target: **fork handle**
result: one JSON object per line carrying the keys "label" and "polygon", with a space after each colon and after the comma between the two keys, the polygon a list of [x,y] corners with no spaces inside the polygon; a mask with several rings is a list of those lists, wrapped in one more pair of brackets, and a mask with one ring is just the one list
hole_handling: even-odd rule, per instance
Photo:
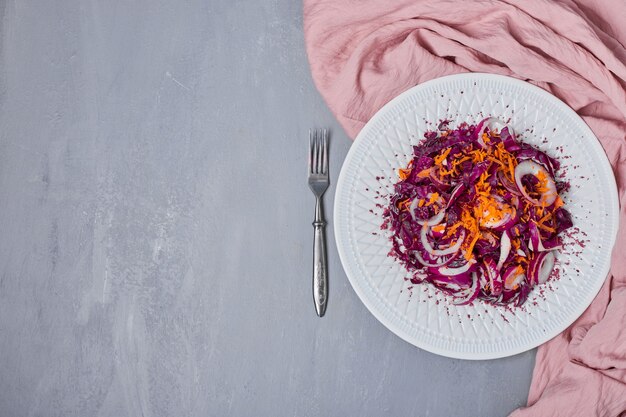
{"label": "fork handle", "polygon": [[313,222],[314,232],[313,259],[313,295],[315,307],[318,316],[321,317],[325,314],[328,296],[328,282],[326,250],[326,242],[325,229],[326,223],[323,217],[320,199],[316,198],[315,222]]}

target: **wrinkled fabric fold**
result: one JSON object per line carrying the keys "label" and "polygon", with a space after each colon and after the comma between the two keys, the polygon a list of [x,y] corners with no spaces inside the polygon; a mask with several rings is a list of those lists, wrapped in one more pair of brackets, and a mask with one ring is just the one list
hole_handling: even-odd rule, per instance
{"label": "wrinkled fabric fold", "polygon": [[603,146],[615,173],[621,206],[618,239],[612,254],[610,274],[594,302],[570,328],[538,349],[527,406],[512,413],[515,417],[538,416],[618,416],[626,410],[626,233],[624,229],[626,188],[626,3],[620,0],[601,1],[583,0],[466,1],[456,0],[304,0],[304,28],[307,52],[314,81],[322,96],[350,137],[354,138],[369,119],[387,102],[402,92],[425,81],[445,75],[467,72],[484,72],[506,75],[528,81],[552,93],[573,108],[593,130]]}

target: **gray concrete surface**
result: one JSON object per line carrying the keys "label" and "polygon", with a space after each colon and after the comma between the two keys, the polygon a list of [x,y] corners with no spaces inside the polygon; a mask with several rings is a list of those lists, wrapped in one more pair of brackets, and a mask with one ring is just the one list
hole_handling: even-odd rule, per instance
{"label": "gray concrete surface", "polygon": [[56,2],[0,1],[1,56],[0,61],[0,416],[503,416],[525,402],[534,359],[533,352],[491,362],[469,362],[442,358],[420,350],[395,337],[371,316],[352,290],[341,267],[329,228],[330,300],[326,318],[316,318],[311,296],[312,196],[305,183],[306,133],[311,126],[330,126],[333,130],[331,175],[333,183],[325,202],[328,213],[332,206],[335,180],[350,143],[322,102],[310,78],[303,42],[300,1],[95,1],[67,0]]}

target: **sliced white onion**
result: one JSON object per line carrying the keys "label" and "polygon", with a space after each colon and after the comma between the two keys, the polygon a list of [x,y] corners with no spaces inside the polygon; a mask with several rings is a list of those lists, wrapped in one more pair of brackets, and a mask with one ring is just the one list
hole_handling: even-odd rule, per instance
{"label": "sliced white onion", "polygon": [[538,240],[538,244],[536,249],[534,246],[532,240],[532,238],[529,238],[528,247],[531,251],[538,252],[543,252],[547,250],[543,245],[543,244],[540,237]]}
{"label": "sliced white onion", "polygon": [[415,216],[415,210],[418,205],[418,198],[414,198],[409,207],[410,213],[414,221],[421,225],[425,225],[432,226],[439,224],[443,220],[445,215],[445,211],[443,208],[436,214],[430,218],[425,220],[421,219],[417,219]]}
{"label": "sliced white onion", "polygon": [[[515,181],[517,186],[524,197],[530,202],[535,205],[541,205],[550,206],[556,199],[558,195],[555,182],[547,170],[541,165],[531,160],[525,160],[520,162],[515,169]],[[537,200],[529,196],[522,183],[522,178],[526,175],[534,175],[536,178],[540,171],[545,175],[548,190],[541,195],[541,199]]]}
{"label": "sliced white onion", "polygon": [[522,250],[521,249],[517,249],[517,255],[524,257],[526,257],[526,253]]}
{"label": "sliced white onion", "polygon": [[[546,246],[541,238],[541,234],[537,225],[534,221],[529,222],[529,227],[531,235],[529,242],[529,247],[532,251],[539,252],[549,251],[551,250],[562,249],[562,244],[555,244],[555,242],[546,241]],[[536,248],[533,243],[533,239],[537,241]],[[559,242],[557,237],[557,243]]]}
{"label": "sliced white onion", "polygon": [[434,238],[439,238],[443,237],[445,233],[445,229],[446,225],[445,223],[440,223],[440,224],[435,226],[439,227],[444,226],[440,229],[442,230],[434,230],[434,226],[432,227],[430,227],[429,234],[431,236]]}
{"label": "sliced white onion", "polygon": [[[499,133],[508,125],[503,122],[497,118],[491,117],[484,120],[483,121],[480,129],[478,135],[477,141],[484,149],[487,145],[483,142],[482,136],[488,126],[491,132],[498,130]],[[512,130],[509,126],[510,133]]]}
{"label": "sliced white onion", "polygon": [[467,272],[473,264],[473,263],[475,263],[470,261],[460,267],[442,267],[438,268],[438,272],[440,275],[449,276],[454,276],[462,274]]}
{"label": "sliced white onion", "polygon": [[434,249],[428,239],[427,230],[428,232],[428,226],[424,225],[422,229],[420,234],[421,242],[427,252],[432,255],[439,256],[447,255],[456,253],[460,248],[464,240],[465,236],[465,232],[466,231],[462,230],[456,242],[452,245],[447,248],[443,249]]}
{"label": "sliced white onion", "polygon": [[519,273],[521,274],[512,274],[507,278],[509,279],[505,280],[504,285],[505,289],[509,290],[509,291],[514,289],[522,283],[526,278],[525,274],[523,273]]}
{"label": "sliced white onion", "polygon": [[472,285],[467,289],[456,295],[453,304],[458,305],[468,304],[476,298],[480,289],[478,276],[477,276],[476,272],[472,272]]}
{"label": "sliced white onion", "polygon": [[492,229],[496,229],[501,227],[507,223],[510,222],[513,216],[516,212],[514,208],[512,208],[513,214],[509,212],[505,213],[505,215],[500,220],[496,220],[492,219],[483,221],[482,224],[483,227]]}
{"label": "sliced white onion", "polygon": [[487,232],[483,232],[482,235],[482,237],[488,241],[493,247],[497,246],[497,242],[495,238],[492,234]]}
{"label": "sliced white onion", "polygon": [[[558,250],[563,248],[563,245],[558,245],[553,247],[547,248],[544,247],[543,243],[539,237],[538,242],[538,248],[534,248],[534,246],[532,243],[532,238],[530,238],[528,244],[528,246],[531,251],[538,252],[550,251],[554,250]],[[526,255],[521,255],[524,256]]]}
{"label": "sliced white onion", "polygon": [[481,220],[481,226],[486,228],[495,229],[500,228],[505,225],[509,222],[517,215],[517,210],[513,207],[508,205],[501,197],[497,195],[492,195],[493,199],[498,203],[498,208],[503,210],[505,206],[509,206],[511,210],[507,210],[504,216],[500,219],[491,218],[490,220],[485,218],[486,213],[487,212],[483,213],[483,217]]}
{"label": "sliced white onion", "polygon": [[411,216],[415,222],[417,220],[415,216],[415,209],[417,208],[418,204],[418,198],[414,198],[411,202],[409,209]]}
{"label": "sliced white onion", "polygon": [[500,271],[509,254],[511,249],[511,241],[507,231],[505,230],[502,234],[500,241],[501,245],[500,256],[497,265],[497,269]]}
{"label": "sliced white onion", "polygon": [[433,226],[439,224],[444,218],[445,214],[445,210],[441,209],[437,214],[426,220],[416,220],[417,223],[424,226]]}
{"label": "sliced white onion", "polygon": [[464,184],[463,183],[459,183],[459,184],[455,186],[450,195],[448,202],[446,206],[446,209],[450,207],[456,200],[465,190],[466,188]]}
{"label": "sliced white onion", "polygon": [[457,292],[461,290],[461,288],[458,284],[437,280],[433,280],[433,281],[437,286],[444,287],[451,290],[452,291]]}
{"label": "sliced white onion", "polygon": [[431,263],[425,260],[418,251],[413,251],[413,255],[415,256],[419,263],[426,267],[439,267],[443,266],[451,259],[450,257],[446,258],[442,258],[438,259],[435,263]]}
{"label": "sliced white onion", "polygon": [[545,283],[548,279],[554,267],[555,261],[555,257],[552,251],[551,251],[546,254],[543,260],[539,268],[540,268],[538,275],[538,283],[541,284]]}

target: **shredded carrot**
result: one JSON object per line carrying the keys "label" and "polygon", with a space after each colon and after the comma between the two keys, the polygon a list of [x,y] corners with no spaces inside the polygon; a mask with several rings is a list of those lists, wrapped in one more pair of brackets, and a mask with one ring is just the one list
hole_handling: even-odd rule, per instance
{"label": "shredded carrot", "polygon": [[545,207],[545,203],[546,202],[542,201],[540,206],[539,207],[537,211],[537,215],[539,216],[543,216],[543,214]]}
{"label": "shredded carrot", "polygon": [[445,229],[445,225],[444,224],[440,224],[435,226],[434,227],[433,225],[432,230],[439,233],[443,231]]}
{"label": "shredded carrot", "polygon": [[417,174],[417,177],[422,178],[428,177],[430,174],[431,173],[431,169],[429,168],[430,169],[425,169],[421,171]]}
{"label": "shredded carrot", "polygon": [[462,222],[457,222],[448,228],[448,230],[445,236],[448,237],[452,236],[461,226],[463,226]]}
{"label": "shredded carrot", "polygon": [[469,152],[472,156],[472,160],[474,163],[483,162],[486,156],[486,152],[480,149],[477,149]]}
{"label": "shredded carrot", "polygon": [[397,202],[397,205],[398,209],[403,210],[408,209],[408,205],[410,205],[410,199],[408,198]]}
{"label": "shredded carrot", "polygon": [[554,203],[554,206],[555,210],[563,206],[564,204],[563,200],[557,194],[557,197]]}
{"label": "shredded carrot", "polygon": [[540,223],[536,223],[538,227],[546,231],[551,233],[555,233],[556,231],[555,229]]}
{"label": "shredded carrot", "polygon": [[471,159],[469,156],[465,156],[459,159],[456,159],[452,161],[452,164],[456,166],[460,165],[462,163]]}
{"label": "shredded carrot", "polygon": [[434,158],[435,165],[439,166],[442,165],[443,161],[447,158],[452,148],[447,148],[444,152]]}
{"label": "shredded carrot", "polygon": [[465,257],[468,261],[469,260],[471,259],[473,255],[472,254],[473,249],[476,243],[480,237],[480,234],[476,234],[476,235],[474,238],[471,242],[467,250],[466,249]]}
{"label": "shredded carrot", "polygon": [[401,168],[399,169],[398,170],[398,176],[399,176],[401,180],[406,180],[409,176],[412,170],[408,168],[407,169],[403,169]]}
{"label": "shredded carrot", "polygon": [[541,170],[540,169],[537,173],[536,178],[537,178],[539,183],[535,188],[536,191],[540,193],[544,193],[548,191],[549,189],[547,185],[548,183],[548,175],[545,171]]}
{"label": "shredded carrot", "polygon": [[408,211],[410,207],[411,201],[408,197],[407,199],[403,200],[402,201],[398,203],[398,208],[402,211]]}
{"label": "shredded carrot", "polygon": [[542,224],[547,220],[552,217],[552,213],[549,213],[547,214],[543,217],[540,219],[538,223]]}
{"label": "shredded carrot", "polygon": [[441,177],[445,176],[450,175],[455,173],[455,169],[453,168],[449,170],[440,170],[440,174],[443,176]]}
{"label": "shredded carrot", "polygon": [[515,181],[515,170],[514,163],[512,158],[511,157],[508,161],[509,170],[510,178],[511,181]]}
{"label": "shredded carrot", "polygon": [[490,157],[487,158],[491,161],[499,165],[503,168],[506,168],[506,166],[503,161],[500,160],[495,157],[490,156]]}
{"label": "shredded carrot", "polygon": [[435,192],[431,194],[430,197],[429,201],[425,203],[426,206],[430,206],[436,202],[439,198],[439,194],[436,192]]}

